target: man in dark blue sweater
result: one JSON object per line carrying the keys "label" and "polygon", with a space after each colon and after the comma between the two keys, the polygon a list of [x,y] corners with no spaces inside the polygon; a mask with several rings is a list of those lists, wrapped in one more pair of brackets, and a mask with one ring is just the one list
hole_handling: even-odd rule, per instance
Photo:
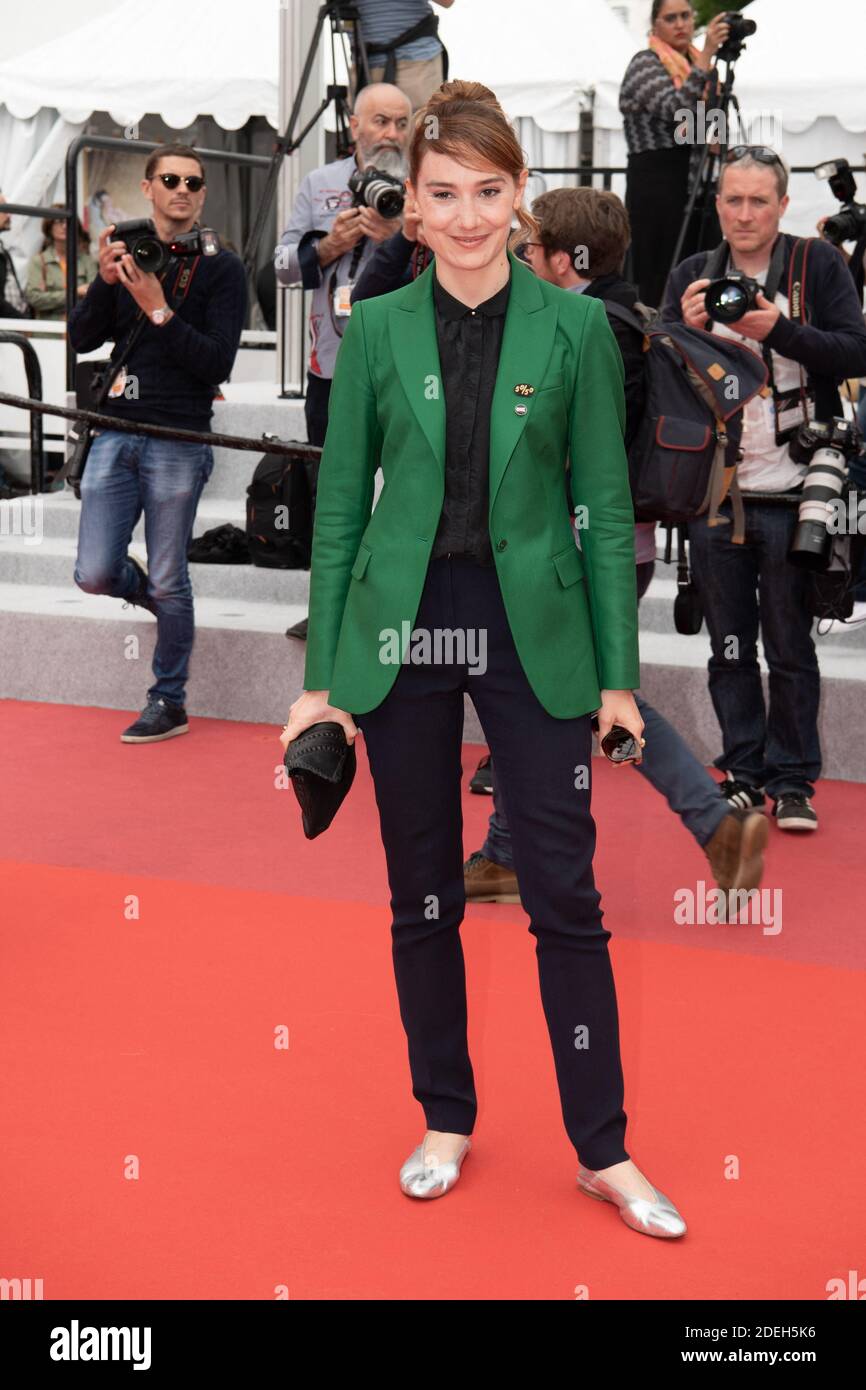
{"label": "man in dark blue sweater", "polygon": [[[194,636],[193,598],[186,557],[198,500],[214,466],[211,445],[167,440],[109,429],[96,432],[81,483],[81,511],[75,581],[85,592],[109,594],[146,608],[158,619],[153,662],[154,681],[140,717],[120,736],[125,743],[157,742],[188,731],[184,694]],[[208,432],[216,388],[229,377],[248,308],[245,275],[240,257],[222,248],[215,256],[172,257],[160,275],[140,270],[123,241],[112,240],[110,227],[99,238],[99,274],[68,320],[68,338],[77,352],[93,351],[108,339],[115,343],[111,362],[122,364],[102,413],[125,419]],[[150,154],[142,183],[159,239],[166,243],[196,227],[206,194],[203,164],[192,148],[181,145],[165,145]],[[149,573],[127,552],[133,529],[144,512]]]}
{"label": "man in dark blue sweater", "polygon": [[[814,416],[823,421],[842,414],[837,383],[866,373],[866,326],[853,280],[840,252],[828,242],[811,242],[803,288],[804,318],[801,323],[787,299],[794,238],[779,232],[780,221],[789,205],[787,168],[774,151],[758,146],[732,148],[723,165],[716,204],[725,241],[719,251],[720,271],[739,269],[771,292],[758,294],[755,308],[731,325],[709,322],[705,307],[705,252],[688,258],[671,273],[662,310],[662,318],[725,334],[762,353],[771,368],[772,391],[746,405],[738,477],[746,505],[745,543],[733,544],[730,525],[709,526],[705,516],[689,523],[690,556],[711,639],[709,688],[722,733],[724,750],[715,765],[727,773],[723,789],[732,806],[763,809],[767,792],[779,827],[788,831],[816,830],[818,818],[810,800],[822,766],[817,724],[821,685],[809,604],[810,575],[787,560],[798,511],[797,506],[751,499],[750,493],[789,493],[801,487],[806,468],[790,458],[788,430],[795,430],[811,395]],[[759,628],[769,671],[769,711],[765,709],[757,646]],[[779,273],[777,287],[766,283],[776,262]],[[730,519],[730,500],[719,511]]]}

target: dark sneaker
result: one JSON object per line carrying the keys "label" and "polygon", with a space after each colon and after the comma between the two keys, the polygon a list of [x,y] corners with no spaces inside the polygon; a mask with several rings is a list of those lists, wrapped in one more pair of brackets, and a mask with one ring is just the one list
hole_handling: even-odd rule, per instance
{"label": "dark sneaker", "polygon": [[467,902],[521,903],[516,872],[487,859],[481,852],[474,852],[464,864],[464,880]]}
{"label": "dark sneaker", "polygon": [[147,589],[148,577],[146,569],[135,557],[130,554],[126,557],[138,573],[140,579],[139,586],[135,593],[124,601],[124,607],[132,605],[142,607],[156,616],[156,610],[152,602],[147,596]]}
{"label": "dark sneaker", "polygon": [[740,889],[752,890],[760,885],[763,871],[763,854],[769,838],[769,827],[765,815],[754,809],[747,810],[736,808],[726,814],[714,834],[704,847],[717,886],[723,890]]}
{"label": "dark sneaker", "polygon": [[469,791],[478,794],[492,794],[493,789],[490,770],[491,756],[489,753],[481,759],[469,784]]}
{"label": "dark sneaker", "polygon": [[724,781],[720,786],[721,793],[726,798],[733,809],[747,810],[764,808],[766,799],[760,788],[735,779],[730,773],[726,772]]}
{"label": "dark sneaker", "polygon": [[167,739],[188,732],[189,728],[186,712],[183,707],[171,704],[160,698],[155,700],[151,699],[137,720],[121,734],[121,741],[129,743],[148,743]]}
{"label": "dark sneaker", "polygon": [[285,631],[286,637],[294,637],[302,640],[306,640],[308,627],[308,617],[306,617]]}
{"label": "dark sneaker", "polygon": [[818,818],[807,796],[801,793],[787,792],[781,794],[775,801],[773,812],[780,829],[802,831],[817,830]]}

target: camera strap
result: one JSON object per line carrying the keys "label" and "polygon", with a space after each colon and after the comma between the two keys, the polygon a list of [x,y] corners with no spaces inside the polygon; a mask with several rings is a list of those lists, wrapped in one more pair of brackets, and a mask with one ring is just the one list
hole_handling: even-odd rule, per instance
{"label": "camera strap", "polygon": [[[776,444],[780,446],[792,440],[802,422],[808,422],[815,417],[815,392],[799,363],[799,385],[792,390],[781,392],[775,380],[772,350],[763,341],[760,345],[760,354],[768,370],[768,390],[772,391],[776,431]],[[809,246],[815,238],[797,238],[791,250],[788,271],[787,294],[790,320],[799,326],[805,322],[806,269]],[[764,296],[770,303],[774,302],[783,281],[786,246],[784,235],[780,234],[774,246],[763,290]],[[729,244],[724,240],[706,259],[703,272],[704,278],[716,279],[724,275],[733,264]]]}
{"label": "camera strap", "polygon": [[[108,398],[112,386],[125,365],[125,361],[149,320],[140,306],[119,354],[115,351],[107,362],[105,377],[94,399],[93,410],[98,413]],[[68,437],[74,447],[57,474],[55,481],[64,481],[75,464],[75,481],[73,485],[78,496],[78,488],[94,433],[92,427],[77,419],[68,429]],[[201,255],[194,257],[190,266],[185,257],[171,293],[166,296],[166,302],[174,312],[176,306],[174,302],[175,293],[180,292],[180,298],[177,302],[177,307],[184,301]],[[168,271],[167,267],[158,278],[163,285]]]}

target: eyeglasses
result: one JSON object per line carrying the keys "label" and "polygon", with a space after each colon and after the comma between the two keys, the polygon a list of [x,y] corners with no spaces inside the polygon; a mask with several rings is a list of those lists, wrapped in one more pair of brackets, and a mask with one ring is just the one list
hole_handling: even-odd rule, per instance
{"label": "eyeglasses", "polygon": [[784,169],[782,161],[777,153],[768,146],[760,145],[753,146],[745,145],[737,145],[729,149],[725,157],[725,163],[733,163],[748,156],[761,163],[768,164],[778,164]]}
{"label": "eyeglasses", "polygon": [[202,189],[205,185],[205,179],[201,176],[182,176],[175,173],[160,173],[157,177],[161,180],[165,187],[171,190],[177,188],[182,179],[189,191],[196,193]]}
{"label": "eyeglasses", "polygon": [[691,8],[677,13],[664,15],[659,17],[659,22],[669,26],[672,26],[679,22],[688,22],[694,19],[695,13]]}

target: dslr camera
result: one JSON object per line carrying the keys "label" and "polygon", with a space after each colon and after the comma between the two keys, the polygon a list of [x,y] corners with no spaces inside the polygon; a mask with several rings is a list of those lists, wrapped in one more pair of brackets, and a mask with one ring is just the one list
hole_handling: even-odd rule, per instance
{"label": "dslr camera", "polygon": [[860,433],[854,422],[836,416],[832,421],[803,423],[789,446],[790,456],[795,462],[809,465],[804,478],[797,524],[787,558],[800,567],[818,571],[826,570],[830,559],[833,537],[829,529],[834,499],[840,496],[848,473],[848,462],[859,454]]}
{"label": "dslr camera", "polygon": [[704,302],[706,311],[712,320],[729,324],[737,321],[749,312],[757,307],[757,295],[763,291],[758,281],[742,272],[731,270],[723,277],[711,282],[705,292]]}
{"label": "dslr camera", "polygon": [[374,167],[368,167],[362,170],[356,168],[349,177],[349,187],[353,195],[353,207],[370,206],[384,218],[391,219],[398,217],[402,213],[405,201],[404,181]]}
{"label": "dslr camera", "polygon": [[757,32],[757,23],[753,20],[746,18],[738,12],[726,12],[723,17],[729,26],[729,35],[717,53],[717,58],[723,62],[732,63],[738,60],[742,53],[745,46],[745,40]]}
{"label": "dslr camera", "polygon": [[838,247],[847,241],[858,241],[866,232],[866,205],[856,202],[857,185],[848,161],[842,157],[840,159],[817,165],[814,170],[816,177],[828,180],[832,192],[842,205],[839,213],[826,219],[823,230],[823,237]]}
{"label": "dslr camera", "polygon": [[159,240],[153,220],[148,218],[129,219],[116,225],[112,233],[112,240],[123,240],[137,267],[145,272],[160,273],[173,256],[214,255],[220,250],[217,233],[209,228],[195,228],[190,232],[179,235],[167,244]]}

